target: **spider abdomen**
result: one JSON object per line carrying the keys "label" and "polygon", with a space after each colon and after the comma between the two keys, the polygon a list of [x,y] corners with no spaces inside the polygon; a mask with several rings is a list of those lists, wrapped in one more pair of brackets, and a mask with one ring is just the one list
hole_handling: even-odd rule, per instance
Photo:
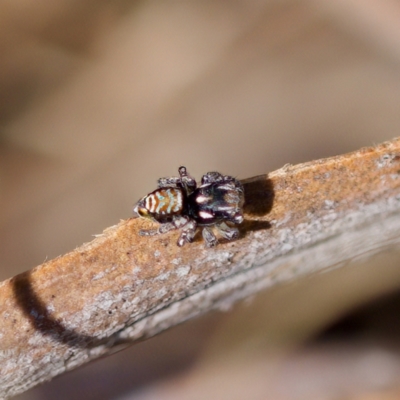
{"label": "spider abdomen", "polygon": [[156,214],[162,215],[173,214],[178,214],[182,212],[183,206],[183,194],[180,189],[172,188],[167,188],[165,189],[158,189],[148,195],[146,199],[146,207],[151,213]]}
{"label": "spider abdomen", "polygon": [[167,187],[169,188],[159,188],[142,198],[138,205],[137,211],[140,216],[148,216],[150,215],[156,219],[166,217],[171,217],[174,215],[178,215],[182,213],[184,208],[184,194],[180,188]]}

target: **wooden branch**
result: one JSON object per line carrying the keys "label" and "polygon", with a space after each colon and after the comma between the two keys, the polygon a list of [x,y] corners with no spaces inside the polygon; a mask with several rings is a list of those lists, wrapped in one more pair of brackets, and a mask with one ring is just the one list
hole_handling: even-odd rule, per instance
{"label": "wooden branch", "polygon": [[200,239],[179,249],[176,244],[178,232],[152,237],[138,237],[138,229],[151,227],[151,222],[140,219],[129,219],[107,229],[96,239],[65,255],[50,261],[0,284],[0,397],[12,396],[64,372],[111,352],[130,343],[147,338],[179,323],[213,309],[225,309],[236,301],[277,283],[348,263],[356,258],[382,251],[399,243],[400,231],[400,138],[375,147],[367,148],[350,154],[283,168],[272,173],[245,180],[245,222],[241,228],[241,238],[235,242],[221,243],[216,248],[206,249]]}

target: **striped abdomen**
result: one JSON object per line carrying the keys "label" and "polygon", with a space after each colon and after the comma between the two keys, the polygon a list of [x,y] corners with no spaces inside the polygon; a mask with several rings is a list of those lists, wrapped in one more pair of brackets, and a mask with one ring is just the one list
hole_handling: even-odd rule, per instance
{"label": "striped abdomen", "polygon": [[179,214],[183,211],[183,194],[181,189],[177,188],[160,188],[147,195],[143,200],[143,205],[147,210],[150,214],[164,216]]}

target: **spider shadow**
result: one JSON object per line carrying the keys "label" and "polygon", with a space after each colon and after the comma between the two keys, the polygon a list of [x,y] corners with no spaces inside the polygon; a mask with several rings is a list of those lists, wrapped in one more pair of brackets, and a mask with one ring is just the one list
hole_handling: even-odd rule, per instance
{"label": "spider shadow", "polygon": [[261,175],[242,181],[245,195],[244,214],[248,216],[240,227],[241,236],[244,237],[246,232],[270,229],[272,224],[263,218],[271,211],[274,202],[275,194],[272,180],[268,178],[267,174],[264,175]]}

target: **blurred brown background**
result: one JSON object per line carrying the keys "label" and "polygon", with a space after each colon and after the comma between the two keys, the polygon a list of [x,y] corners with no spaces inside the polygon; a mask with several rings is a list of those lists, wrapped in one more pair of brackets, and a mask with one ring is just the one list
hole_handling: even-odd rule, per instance
{"label": "blurred brown background", "polygon": [[[35,2],[10,0],[0,3],[0,182],[1,204],[0,279],[4,279],[91,240],[93,235],[129,216],[136,200],[154,188],[158,177],[176,174],[178,165],[185,165],[196,178],[210,170],[217,170],[243,178],[267,172],[289,164],[340,154],[389,139],[400,134],[400,2],[388,0],[377,2],[356,0],[316,1],[236,0],[141,1],[41,0]],[[188,323],[123,352],[66,375],[22,395],[19,399],[243,399],[271,399],[400,398],[400,358],[397,353],[398,301],[395,294],[348,317],[314,341],[310,339],[355,307],[400,286],[399,255],[395,252],[367,263],[272,290],[228,313],[211,315]]]}

